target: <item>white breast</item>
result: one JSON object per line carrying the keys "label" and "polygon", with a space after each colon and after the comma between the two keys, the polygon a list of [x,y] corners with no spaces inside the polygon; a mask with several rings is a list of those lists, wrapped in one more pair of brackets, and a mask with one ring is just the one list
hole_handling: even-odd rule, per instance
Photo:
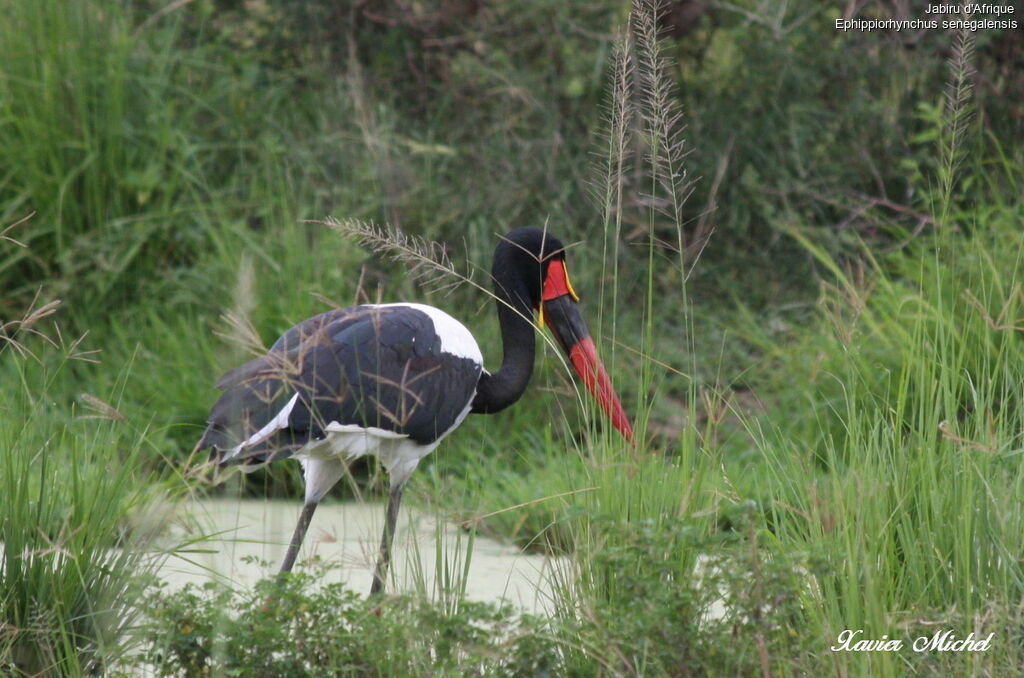
{"label": "white breast", "polygon": [[344,474],[349,461],[365,455],[377,456],[387,471],[392,486],[404,484],[422,459],[435,449],[445,437],[459,426],[470,413],[473,398],[470,398],[464,409],[457,418],[453,425],[434,441],[425,445],[417,443],[404,435],[376,427],[363,428],[357,425],[345,425],[331,421],[324,429],[326,435],[324,439],[310,442],[294,454],[304,467],[306,503],[319,502]]}

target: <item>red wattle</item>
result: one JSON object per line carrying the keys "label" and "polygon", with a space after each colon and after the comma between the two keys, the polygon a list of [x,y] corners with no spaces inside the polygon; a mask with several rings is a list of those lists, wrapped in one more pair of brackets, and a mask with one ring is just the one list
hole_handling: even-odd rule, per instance
{"label": "red wattle", "polygon": [[547,273],[543,287],[542,299],[548,301],[567,294],[571,294],[575,297],[568,282],[567,273],[563,262],[559,260],[555,259],[549,262]]}

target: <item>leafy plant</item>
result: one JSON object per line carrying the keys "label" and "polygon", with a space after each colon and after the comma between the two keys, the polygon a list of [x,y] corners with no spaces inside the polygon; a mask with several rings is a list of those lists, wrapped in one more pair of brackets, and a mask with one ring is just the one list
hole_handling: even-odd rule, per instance
{"label": "leafy plant", "polygon": [[156,567],[158,551],[149,549],[162,524],[164,488],[145,467],[149,447],[144,433],[132,428],[114,407],[91,395],[82,395],[83,408],[70,411],[52,403],[51,385],[66,368],[63,361],[84,357],[78,343],[45,345],[42,341],[22,338],[19,348],[25,355],[7,356],[0,392],[4,407],[0,425],[0,493],[5,498],[0,504],[0,620],[0,665],[7,675],[84,675],[99,672],[123,659],[134,641],[131,630],[141,611],[138,605],[142,575]]}
{"label": "leafy plant", "polygon": [[455,610],[435,607],[421,599],[402,597],[367,600],[338,583],[315,585],[325,575],[325,565],[309,573],[295,573],[281,581],[262,580],[252,590],[234,591],[209,583],[201,588],[192,585],[172,593],[158,588],[150,593],[151,616],[144,658],[159,676],[229,675],[306,677],[347,675],[368,676],[406,675],[410,676],[517,675],[551,666],[556,662],[555,642],[544,633],[542,621],[515,615],[511,609],[464,601]]}

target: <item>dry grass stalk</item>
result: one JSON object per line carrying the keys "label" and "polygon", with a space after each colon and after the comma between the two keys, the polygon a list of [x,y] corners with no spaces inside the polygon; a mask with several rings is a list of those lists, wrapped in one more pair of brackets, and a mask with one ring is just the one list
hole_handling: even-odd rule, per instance
{"label": "dry grass stalk", "polygon": [[40,339],[56,349],[59,345],[54,339],[36,328],[40,321],[53,315],[61,304],[61,300],[52,300],[38,307],[42,290],[37,290],[28,308],[21,319],[0,322],[0,354],[5,347],[9,347],[23,357],[29,357],[38,360],[35,354],[19,339],[19,335],[25,335]]}
{"label": "dry grass stalk", "polygon": [[80,393],[79,399],[83,406],[94,414],[82,415],[79,419],[106,419],[121,422],[125,422],[127,419],[118,409],[97,397],[87,393]]}
{"label": "dry grass stalk", "polygon": [[6,241],[22,248],[27,248],[27,244],[23,243],[8,235],[11,231],[28,222],[36,213],[32,212],[24,217],[4,228],[0,232],[0,241]]}

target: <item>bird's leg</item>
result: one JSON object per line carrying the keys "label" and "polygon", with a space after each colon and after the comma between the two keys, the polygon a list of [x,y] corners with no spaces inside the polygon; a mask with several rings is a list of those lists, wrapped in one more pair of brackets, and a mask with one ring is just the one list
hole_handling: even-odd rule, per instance
{"label": "bird's leg", "polygon": [[304,506],[300,515],[287,552],[278,575],[279,582],[285,572],[290,572],[294,564],[315,510],[318,506],[318,502],[308,502]]}
{"label": "bird's leg", "polygon": [[404,484],[400,483],[391,487],[386,515],[386,522],[383,535],[370,593],[371,596],[383,591],[390,561],[392,545]]}

